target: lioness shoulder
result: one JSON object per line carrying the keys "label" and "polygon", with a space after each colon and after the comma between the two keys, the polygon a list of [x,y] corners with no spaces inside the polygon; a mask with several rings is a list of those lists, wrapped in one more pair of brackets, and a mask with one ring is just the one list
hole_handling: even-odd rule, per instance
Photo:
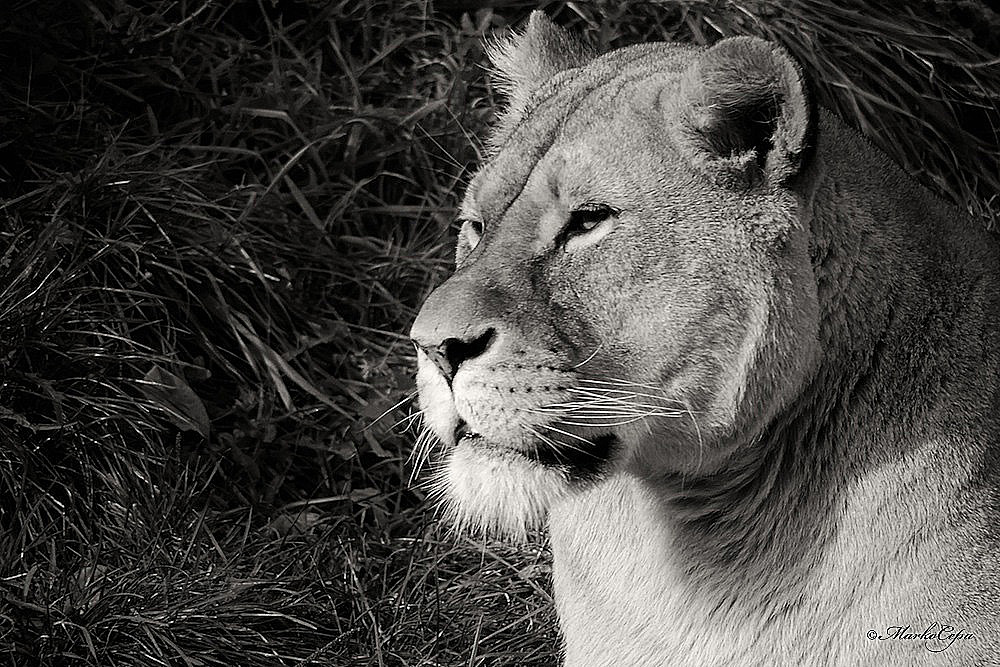
{"label": "lioness shoulder", "polygon": [[519,538],[538,525],[551,531],[557,606],[569,666],[988,665],[1000,659],[1000,543],[998,537],[1000,410],[1000,255],[995,237],[921,187],[837,118],[812,103],[800,69],[781,47],[755,38],[728,38],[707,49],[652,43],[596,55],[537,12],[525,32],[496,47],[493,60],[508,83],[510,105],[494,132],[491,154],[465,192],[454,275],[430,295],[414,324],[421,409],[444,454],[437,476],[454,522]]}

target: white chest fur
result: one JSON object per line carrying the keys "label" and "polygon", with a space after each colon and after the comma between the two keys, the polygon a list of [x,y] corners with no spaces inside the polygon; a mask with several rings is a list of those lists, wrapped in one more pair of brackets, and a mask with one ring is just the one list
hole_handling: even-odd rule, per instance
{"label": "white chest fur", "polygon": [[[906,499],[876,478],[860,482],[840,517],[837,535],[800,577],[793,600],[764,600],[732,590],[712,590],[695,559],[679,559],[670,525],[652,494],[639,481],[621,474],[554,507],[551,516],[555,592],[561,625],[565,636],[567,667],[714,666],[856,666],[877,664],[889,666],[979,664],[973,655],[982,655],[982,642],[1000,629],[983,619],[958,618],[942,592],[948,588],[938,566],[952,539],[934,523],[935,502],[928,503],[926,489],[912,491],[922,498],[920,517],[895,508]],[[976,632],[981,640],[869,639],[870,630],[884,637],[896,626],[910,626],[900,634],[940,633],[942,623],[955,626],[953,632]],[[898,479],[902,470],[886,469],[881,474]],[[916,544],[910,537],[919,526],[922,537]]]}

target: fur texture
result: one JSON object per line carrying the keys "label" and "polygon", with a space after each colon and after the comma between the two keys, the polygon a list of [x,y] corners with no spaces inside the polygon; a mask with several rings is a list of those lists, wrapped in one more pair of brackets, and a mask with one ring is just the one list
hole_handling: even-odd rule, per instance
{"label": "fur texture", "polygon": [[989,665],[1000,657],[1000,573],[998,463],[1000,432],[1000,255],[994,237],[916,184],[838,119],[810,104],[800,70],[780,47],[752,38],[729,39],[707,50],[667,44],[640,45],[594,57],[538,12],[524,34],[505,43],[493,57],[510,85],[512,109],[498,124],[493,154],[467,189],[455,274],[429,297],[410,333],[420,349],[418,382],[425,419],[447,453],[439,484],[454,517],[465,526],[518,536],[546,523],[551,533],[557,603],[568,666]]}

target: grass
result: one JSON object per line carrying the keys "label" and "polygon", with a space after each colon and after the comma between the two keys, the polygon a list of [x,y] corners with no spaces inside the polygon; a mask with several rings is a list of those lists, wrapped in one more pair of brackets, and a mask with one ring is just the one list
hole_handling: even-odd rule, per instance
{"label": "grass", "polygon": [[[480,157],[479,147],[498,104],[483,58],[483,36],[522,20],[534,3],[516,1],[465,13],[461,1],[261,1],[15,0],[0,33],[0,660],[19,665],[552,665],[559,650],[543,541],[516,548],[441,531],[419,485],[407,484],[413,439],[412,351],[405,334],[424,295],[449,272],[456,199]],[[835,107],[941,194],[995,225],[998,188],[996,14],[974,3],[920,3],[895,16],[856,12],[860,4],[789,0],[779,3],[546,3],[548,13],[604,48],[666,37],[706,43],[724,34],[752,32],[781,39],[806,62],[823,103]]]}

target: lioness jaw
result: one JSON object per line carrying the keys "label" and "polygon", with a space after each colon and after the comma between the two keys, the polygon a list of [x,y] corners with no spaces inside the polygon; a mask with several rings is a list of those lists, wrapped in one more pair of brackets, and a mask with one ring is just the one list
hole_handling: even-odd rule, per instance
{"label": "lioness jaw", "polygon": [[[729,38],[708,49],[650,43],[597,56],[536,11],[525,32],[493,46],[492,58],[511,100],[492,137],[492,153],[465,192],[454,275],[430,295],[413,326],[421,410],[444,455],[433,479],[453,520],[464,527],[518,537],[545,525],[552,537],[556,597],[568,665],[834,665],[988,664],[1000,654],[1000,547],[997,540],[1000,343],[1000,259],[995,238],[917,185],[837,118],[811,104],[800,68],[779,46],[754,38]],[[885,639],[889,627],[908,625],[928,636],[918,640]]]}

